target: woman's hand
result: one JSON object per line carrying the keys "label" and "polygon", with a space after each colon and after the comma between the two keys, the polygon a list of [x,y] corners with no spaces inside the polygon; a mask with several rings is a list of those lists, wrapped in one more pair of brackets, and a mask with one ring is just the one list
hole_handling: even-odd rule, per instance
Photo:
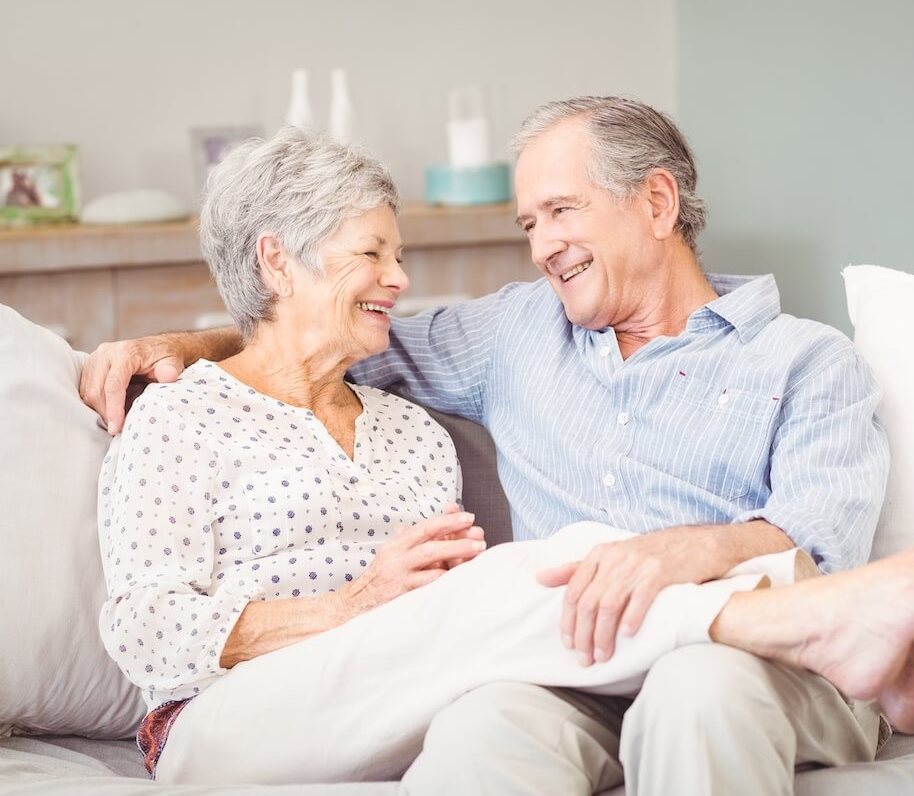
{"label": "woman's hand", "polygon": [[443,515],[408,526],[400,526],[392,539],[380,548],[374,560],[360,577],[342,588],[339,594],[353,616],[362,613],[389,601],[402,594],[430,583],[446,572],[451,567],[475,557],[486,548],[482,529],[473,525],[474,515],[449,506]]}

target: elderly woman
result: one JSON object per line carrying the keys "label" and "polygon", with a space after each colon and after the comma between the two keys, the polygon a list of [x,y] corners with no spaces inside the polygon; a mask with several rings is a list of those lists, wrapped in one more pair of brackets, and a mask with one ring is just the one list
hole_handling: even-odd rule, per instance
{"label": "elderly woman", "polygon": [[482,683],[505,679],[631,692],[655,657],[685,641],[707,639],[707,628],[731,591],[758,583],[737,579],[721,588],[673,586],[656,601],[640,635],[622,641],[610,662],[582,668],[557,637],[562,591],[539,586],[533,574],[551,564],[584,555],[598,539],[621,538],[619,533],[595,524],[541,541],[506,545],[476,558],[486,545],[472,515],[458,510],[460,471],[451,439],[422,409],[388,393],[345,382],[347,367],[388,347],[389,314],[409,282],[401,267],[397,191],[384,167],[357,151],[288,128],[268,142],[247,142],[234,151],[212,175],[200,220],[202,247],[225,303],[246,341],[243,351],[218,363],[200,359],[173,384],[151,384],[133,407],[100,477],[100,532],[109,598],[101,610],[100,627],[105,647],[130,680],[142,688],[149,712],[137,735],[150,774],[170,782],[288,782],[397,776],[413,760],[436,709]]}
{"label": "elderly woman", "polygon": [[236,149],[214,176],[200,220],[202,247],[226,306],[247,341],[241,353],[220,363],[199,360],[175,385],[151,385],[138,401],[102,472],[102,535],[109,599],[99,621],[105,647],[131,680],[141,686],[150,711],[138,737],[152,773],[170,727],[187,703],[238,663],[306,639],[442,575],[449,561],[472,558],[485,547],[482,531],[453,505],[459,498],[460,472],[451,439],[423,410],[393,395],[343,381],[348,366],[388,347],[389,313],[409,282],[401,267],[397,192],[385,168],[359,153],[288,129],[267,143],[249,142]]}

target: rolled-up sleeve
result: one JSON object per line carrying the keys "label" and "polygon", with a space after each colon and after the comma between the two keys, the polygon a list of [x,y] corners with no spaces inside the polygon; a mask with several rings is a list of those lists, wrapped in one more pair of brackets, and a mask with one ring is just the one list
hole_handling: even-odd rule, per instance
{"label": "rolled-up sleeve", "polygon": [[99,629],[107,651],[131,681],[142,688],[150,704],[156,702],[155,692],[166,691],[174,698],[197,694],[200,682],[226,672],[218,663],[228,636],[247,603],[264,595],[258,583],[240,576],[214,580],[214,525],[219,519],[213,495],[220,473],[219,457],[207,445],[202,434],[162,399],[144,395],[131,410],[119,444],[112,447],[100,480],[99,531],[108,595],[100,614]]}
{"label": "rolled-up sleeve", "polygon": [[889,459],[886,434],[876,415],[881,391],[869,367],[855,351],[850,350],[799,380],[782,399],[781,421],[773,440],[770,461],[771,496],[764,506],[739,514],[735,522],[763,519],[783,530],[796,544],[811,554],[822,571],[829,572],[865,564],[869,556],[885,490]]}

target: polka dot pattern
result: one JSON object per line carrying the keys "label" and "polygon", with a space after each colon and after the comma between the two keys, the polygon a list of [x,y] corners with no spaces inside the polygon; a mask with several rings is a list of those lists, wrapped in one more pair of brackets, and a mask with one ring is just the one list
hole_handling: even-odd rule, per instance
{"label": "polka dot pattern", "polygon": [[396,527],[440,514],[447,503],[459,500],[461,475],[452,441],[421,407],[371,387],[352,386],[364,408],[356,423],[354,459],[348,457],[313,413],[255,392],[209,361],[200,361],[186,370],[174,385],[150,385],[129,412],[123,433],[113,442],[98,481],[100,535],[109,599],[102,608],[100,627],[105,647],[130,680],[141,687],[150,710],[167,701],[194,696],[224,672],[218,659],[238,617],[248,601],[311,596],[334,590],[359,577]]}

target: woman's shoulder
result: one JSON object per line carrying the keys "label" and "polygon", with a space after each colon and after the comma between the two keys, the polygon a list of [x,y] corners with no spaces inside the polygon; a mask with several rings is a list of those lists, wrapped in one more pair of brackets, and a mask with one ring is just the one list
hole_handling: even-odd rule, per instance
{"label": "woman's shoulder", "polygon": [[154,382],[147,385],[141,394],[136,397],[128,412],[125,424],[125,432],[132,425],[139,423],[154,425],[160,422],[164,425],[172,425],[185,422],[205,410],[218,390],[213,383],[212,375],[201,361],[185,369],[175,382],[167,383]]}
{"label": "woman's shoulder", "polygon": [[365,385],[350,384],[351,388],[356,392],[368,414],[381,424],[405,425],[410,428],[424,428],[447,435],[446,430],[434,420],[425,408],[394,393],[381,389]]}

